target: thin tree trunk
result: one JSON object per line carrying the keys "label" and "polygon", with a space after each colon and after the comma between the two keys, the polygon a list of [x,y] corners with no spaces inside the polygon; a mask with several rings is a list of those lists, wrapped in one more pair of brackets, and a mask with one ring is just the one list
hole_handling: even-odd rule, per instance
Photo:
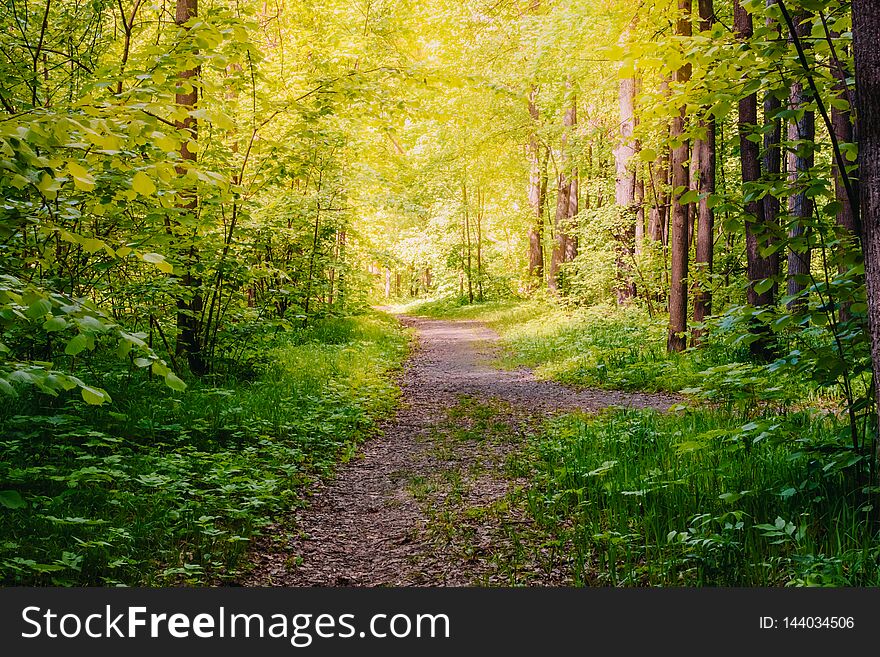
{"label": "thin tree trunk", "polygon": [[483,215],[484,193],[482,189],[478,187],[478,194],[477,213],[475,226],[476,230],[476,251],[477,273],[477,297],[480,302],[484,301],[483,284],[482,255],[482,223]]}
{"label": "thin tree trunk", "polygon": [[[697,188],[700,193],[698,212],[695,254],[695,268],[700,274],[694,285],[694,298],[693,319],[696,324],[702,324],[711,313],[711,291],[708,278],[713,271],[714,243],[714,213],[709,196],[715,193],[716,161],[716,122],[713,116],[702,122],[705,129],[705,138],[695,141],[694,150],[698,153],[699,167],[698,184]],[[703,33],[710,30],[715,21],[713,0],[699,0],[700,28]],[[703,341],[704,329],[695,327],[692,334],[692,344],[697,345]]]}
{"label": "thin tree trunk", "polygon": [[466,251],[466,272],[468,296],[468,302],[472,304],[474,300],[472,273],[472,251],[469,220],[469,213],[466,181],[462,181],[462,193],[464,216],[464,231]]}
{"label": "thin tree trunk", "polygon": [[[632,256],[636,247],[637,237],[635,197],[636,193],[636,176],[633,164],[633,157],[635,153],[635,141],[633,135],[635,124],[635,98],[637,81],[634,76],[620,79],[618,92],[619,108],[619,120],[618,137],[614,152],[616,176],[615,181],[615,199],[620,219],[616,248],[617,301],[621,305],[635,294],[632,272]],[[627,29],[620,41],[626,42],[629,31]]]}
{"label": "thin tree trunk", "polygon": [[530,138],[529,148],[530,166],[530,174],[528,194],[531,211],[531,224],[528,229],[529,251],[529,262],[528,273],[531,286],[543,282],[544,269],[543,236],[544,222],[544,210],[547,182],[547,149],[540,141],[536,132],[540,119],[536,101],[537,92],[534,88],[529,96],[528,107],[533,127],[533,132]]}
{"label": "thin tree trunk", "polygon": [[[782,121],[776,116],[783,105],[771,89],[765,93],[763,100],[764,126],[763,154],[762,163],[763,168],[762,179],[767,183],[774,183],[780,180],[782,175]],[[768,192],[763,198],[764,214],[764,222],[763,226],[768,228],[765,243],[769,244],[775,239],[769,229],[774,227],[778,225],[781,208],[780,199]],[[769,267],[773,276],[778,276],[780,269],[780,260],[778,252],[774,252],[767,256]],[[781,39],[781,33],[780,28],[777,22],[768,16],[766,20],[766,27],[774,32]],[[778,287],[775,282],[772,289],[773,298],[777,296]],[[770,7],[775,4],[777,0],[766,0],[766,6]]]}
{"label": "thin tree trunk", "polygon": [[[187,290],[177,302],[178,341],[176,347],[177,355],[185,355],[193,374],[203,374],[206,369],[202,353],[198,319],[202,313],[203,303],[200,279],[194,272],[198,254],[192,240],[192,245],[182,255],[184,271],[180,282]],[[190,88],[176,94],[175,103],[188,111],[186,117],[175,125],[189,136],[180,146],[180,157],[185,162],[195,163],[196,152],[188,146],[198,138],[198,122],[191,112],[197,107],[198,91],[196,84],[201,72],[198,67],[180,72],[181,84]],[[194,189],[182,194],[178,207],[186,219],[174,227],[178,232],[195,235],[195,229],[184,228],[187,222],[195,223],[198,209],[198,198]],[[175,23],[187,30],[186,22],[198,15],[197,0],[176,0]],[[186,175],[186,166],[178,166],[177,173],[181,176]]]}
{"label": "thin tree trunk", "polygon": [[319,177],[317,189],[317,197],[315,217],[313,227],[313,232],[312,247],[309,262],[309,267],[306,284],[305,297],[303,309],[303,328],[308,324],[311,297],[312,283],[314,275],[315,261],[318,249],[321,210],[320,197],[322,179]]}
{"label": "thin tree trunk", "polygon": [[641,178],[637,178],[635,193],[635,238],[634,251],[636,256],[641,255],[645,239],[645,214],[644,197],[645,193],[644,182]]}
{"label": "thin tree trunk", "polygon": [[662,243],[664,238],[668,200],[666,194],[666,182],[668,178],[667,158],[659,154],[652,167],[649,165],[648,178],[651,195],[651,204],[648,221],[648,235],[651,241]]}
{"label": "thin tree trunk", "polygon": [[[681,193],[688,188],[689,180],[687,165],[689,154],[689,143],[682,139],[684,132],[685,110],[683,106],[673,119],[670,135],[673,141],[681,141],[681,144],[673,149],[671,162],[673,190],[680,190],[673,194],[671,210],[672,224],[671,255],[671,277],[669,299],[669,310],[670,316],[667,343],[668,352],[683,351],[686,347],[688,293],[687,288],[688,266],[688,204],[681,204]],[[679,17],[676,23],[676,35],[686,37],[691,35],[690,17],[692,9],[692,0],[678,0]],[[690,65],[685,65],[676,72],[675,80],[679,83],[686,83],[690,77]]]}
{"label": "thin tree trunk", "polygon": [[[746,241],[747,274],[749,285],[747,294],[749,303],[755,307],[772,305],[774,300],[773,287],[760,292],[754,288],[758,282],[775,275],[772,259],[761,255],[761,245],[768,240],[765,210],[765,204],[758,200],[753,199],[745,203],[746,219],[745,227]],[[757,114],[757,94],[753,93],[739,100],[738,119],[742,180],[745,189],[748,190],[761,179],[761,167],[758,144],[747,137],[754,134],[758,119]],[[736,33],[741,40],[748,40],[753,35],[753,24],[751,15],[743,8],[739,0],[734,1],[734,21]],[[765,358],[770,355],[767,332],[764,327],[757,326],[752,328],[759,336],[749,346],[754,357]]]}
{"label": "thin tree trunk", "polygon": [[[814,161],[813,146],[815,139],[815,119],[813,111],[805,111],[800,119],[790,122],[788,130],[788,140],[791,144],[787,156],[789,178],[793,192],[789,200],[788,210],[791,220],[788,233],[789,245],[787,280],[787,296],[794,297],[800,295],[807,287],[807,277],[810,271],[811,250],[806,242],[808,235],[807,222],[811,219],[813,211],[813,201],[806,193],[809,182],[809,173]],[[789,110],[795,110],[801,108],[808,103],[803,82],[797,80],[791,84]],[[809,33],[812,24],[803,16],[795,18],[797,25],[797,35],[802,38]],[[792,299],[788,305],[789,310],[795,310],[805,306],[806,298]]]}
{"label": "thin tree trunk", "polygon": [[[835,196],[840,208],[836,216],[837,225],[842,228],[847,241],[838,250],[837,256],[840,261],[838,269],[841,274],[845,274],[852,265],[845,260],[848,253],[861,252],[861,226],[847,192],[844,176],[848,176],[851,187],[857,189],[857,172],[841,172],[835,157],[832,161],[832,174],[835,186]],[[828,30],[826,25],[826,34],[832,55],[832,72],[835,78],[834,92],[836,97],[851,103],[851,96],[847,84],[848,73],[834,46],[834,41],[839,35]],[[850,144],[855,141],[852,113],[850,107],[844,108],[832,105],[831,112],[831,120],[833,132],[839,144]],[[849,300],[844,300],[841,304],[839,313],[840,323],[847,322],[851,317]]]}
{"label": "thin tree trunk", "polygon": [[570,160],[565,151],[567,144],[568,133],[576,124],[576,102],[572,100],[572,104],[563,116],[563,125],[566,130],[563,134],[559,162],[559,171],[557,181],[557,201],[554,225],[554,242],[548,274],[548,289],[554,293],[559,292],[560,282],[560,268],[562,264],[573,259],[577,252],[577,239],[573,232],[572,219],[577,215],[577,187],[576,178],[570,167]]}

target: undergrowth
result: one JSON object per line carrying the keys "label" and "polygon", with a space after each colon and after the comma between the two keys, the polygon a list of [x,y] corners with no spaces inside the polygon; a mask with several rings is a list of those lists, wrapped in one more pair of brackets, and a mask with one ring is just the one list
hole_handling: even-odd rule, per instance
{"label": "undergrowth", "polygon": [[346,459],[395,403],[397,391],[386,374],[399,365],[406,351],[406,335],[388,317],[374,315],[321,321],[312,328],[281,333],[261,345],[254,377],[226,376],[190,384],[185,393],[173,393],[160,383],[133,379],[122,371],[104,385],[113,392],[113,405],[93,408],[74,398],[27,397],[0,410],[0,450],[5,454],[0,469],[0,579],[4,584],[133,585],[203,584],[233,579],[243,566],[249,540],[276,515],[297,502],[302,488],[312,477],[328,473],[340,459]]}
{"label": "undergrowth", "polygon": [[653,411],[617,410],[595,417],[567,415],[550,422],[547,432],[532,443],[533,485],[525,495],[530,514],[544,529],[575,547],[574,582],[592,585],[695,585],[768,586],[785,585],[876,586],[880,581],[880,549],[864,459],[846,448],[846,433],[833,415],[802,412],[755,421],[729,413],[701,409],[664,415]]}

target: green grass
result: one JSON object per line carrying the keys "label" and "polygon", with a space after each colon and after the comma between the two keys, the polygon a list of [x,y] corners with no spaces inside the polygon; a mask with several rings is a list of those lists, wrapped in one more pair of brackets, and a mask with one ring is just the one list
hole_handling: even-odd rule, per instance
{"label": "green grass", "polygon": [[244,565],[250,538],[299,501],[303,486],[352,454],[358,442],[373,433],[376,420],[391,410],[398,394],[388,374],[401,363],[407,348],[407,336],[390,317],[373,315],[323,321],[308,329],[279,334],[256,364],[257,376],[249,381],[226,377],[191,384],[185,393],[173,393],[160,384],[122,371],[104,385],[113,395],[113,406],[96,408],[71,398],[27,397],[0,413],[0,490],[15,491],[0,498],[6,502],[0,514],[0,580],[5,584],[110,585],[209,583],[234,578]]}
{"label": "green grass", "polygon": [[755,421],[722,412],[702,410],[667,415],[648,411],[618,410],[595,417],[571,415],[555,419],[529,449],[534,470],[532,486],[526,494],[530,514],[549,533],[575,547],[574,582],[592,585],[717,585],[740,586],[815,585],[877,585],[880,581],[880,550],[873,506],[866,490],[865,460],[846,449],[837,418],[805,412]]}

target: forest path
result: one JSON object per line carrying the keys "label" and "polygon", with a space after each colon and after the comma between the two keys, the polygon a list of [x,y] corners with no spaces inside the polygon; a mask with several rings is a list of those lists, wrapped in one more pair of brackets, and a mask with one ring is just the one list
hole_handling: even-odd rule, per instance
{"label": "forest path", "polygon": [[316,486],[306,507],[295,510],[294,527],[277,526],[253,549],[254,568],[245,581],[246,585],[317,586],[367,586],[531,584],[565,584],[564,553],[539,537],[529,545],[534,528],[510,495],[526,486],[523,467],[516,461],[526,436],[549,415],[561,411],[595,411],[612,405],[666,409],[679,400],[669,395],[599,390],[575,390],[554,382],[538,380],[528,369],[501,370],[491,364],[497,353],[498,334],[479,323],[400,316],[400,322],[416,330],[416,345],[400,377],[402,397],[397,413],[382,424],[382,434],[364,445],[360,454],[341,467],[334,478]]}

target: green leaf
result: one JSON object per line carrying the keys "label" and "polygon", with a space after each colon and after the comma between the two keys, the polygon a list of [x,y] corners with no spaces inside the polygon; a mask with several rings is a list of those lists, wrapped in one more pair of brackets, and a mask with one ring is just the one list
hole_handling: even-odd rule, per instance
{"label": "green leaf", "polygon": [[67,169],[73,178],[75,187],[83,191],[92,191],[95,186],[95,181],[92,175],[82,166],[76,162],[70,161],[67,165]]}
{"label": "green leaf", "polygon": [[172,372],[169,371],[165,378],[165,382],[167,386],[174,390],[183,391],[187,388],[186,383]]}
{"label": "green leaf", "polygon": [[156,193],[157,188],[151,179],[143,172],[139,171],[134,176],[132,180],[132,188],[138,193],[144,196],[150,196]]}
{"label": "green leaf", "polygon": [[146,262],[153,264],[161,271],[169,274],[173,272],[173,266],[165,260],[163,255],[156,253],[145,253],[141,255],[141,259]]}
{"label": "green leaf", "polygon": [[649,148],[643,148],[639,153],[639,159],[643,162],[649,163],[653,163],[657,158],[657,151]]}
{"label": "green leaf", "polygon": [[40,319],[42,318],[51,311],[52,305],[48,299],[39,298],[30,304],[27,312],[27,316],[32,319]]}
{"label": "green leaf", "polygon": [[8,509],[18,509],[26,507],[27,504],[20,494],[20,493],[14,490],[5,490],[0,492],[0,505]]}
{"label": "green leaf", "polygon": [[17,393],[10,383],[4,378],[0,376],[0,391],[10,396],[16,397]]}
{"label": "green leaf", "polygon": [[84,401],[91,405],[100,405],[110,400],[109,395],[104,390],[87,386],[83,386],[81,389],[81,394]]}
{"label": "green leaf", "polygon": [[757,294],[761,294],[770,290],[773,286],[775,281],[771,278],[761,280],[754,285],[754,289]]}
{"label": "green leaf", "polygon": [[52,317],[43,324],[43,329],[48,332],[60,331],[66,328],[68,324],[66,320],[62,317]]}
{"label": "green leaf", "polygon": [[86,335],[80,333],[70,340],[65,347],[65,354],[75,356],[82,352],[88,345],[88,339]]}
{"label": "green leaf", "polygon": [[681,195],[679,200],[680,204],[684,205],[688,204],[693,203],[699,200],[700,196],[699,192],[695,190],[690,190]]}

